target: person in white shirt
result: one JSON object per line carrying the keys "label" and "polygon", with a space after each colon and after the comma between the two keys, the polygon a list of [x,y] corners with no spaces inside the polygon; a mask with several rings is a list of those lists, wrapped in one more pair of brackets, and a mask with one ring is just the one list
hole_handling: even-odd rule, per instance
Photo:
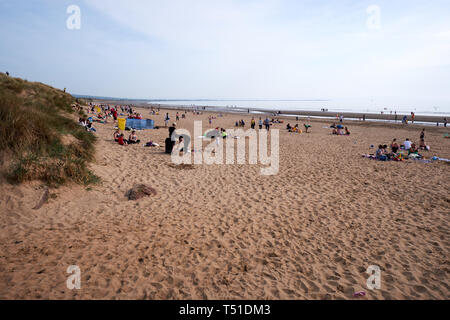
{"label": "person in white shirt", "polygon": [[411,147],[411,141],[408,139],[406,139],[406,140],[403,144],[405,148],[405,150],[409,150]]}

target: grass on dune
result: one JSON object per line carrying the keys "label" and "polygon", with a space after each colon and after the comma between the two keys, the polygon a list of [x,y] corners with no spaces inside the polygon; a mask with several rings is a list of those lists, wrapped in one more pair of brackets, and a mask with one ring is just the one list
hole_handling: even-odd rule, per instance
{"label": "grass on dune", "polygon": [[[52,186],[60,185],[70,181],[85,184],[95,183],[99,180],[88,168],[88,163],[93,160],[95,136],[84,129],[70,115],[74,112],[71,106],[76,100],[71,95],[41,83],[34,83],[24,80],[10,77],[0,72],[0,138],[3,144],[2,153],[12,155],[12,165],[7,168],[3,172],[11,183],[20,183],[25,181],[40,180]],[[65,137],[71,137],[68,144]]]}

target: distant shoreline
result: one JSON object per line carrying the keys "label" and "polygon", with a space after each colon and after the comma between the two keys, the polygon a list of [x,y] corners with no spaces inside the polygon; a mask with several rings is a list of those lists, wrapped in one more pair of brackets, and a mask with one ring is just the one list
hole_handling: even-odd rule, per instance
{"label": "distant shoreline", "polygon": [[[207,112],[235,113],[240,114],[257,114],[275,116],[310,117],[328,119],[336,119],[338,115],[342,115],[345,120],[362,120],[363,116],[369,121],[395,121],[395,114],[390,114],[355,112],[338,112],[302,110],[281,110],[256,108],[234,107],[212,106],[201,106],[197,105],[193,106],[172,104],[166,104],[150,103],[147,101],[121,100],[112,100],[92,99],[93,102],[101,104],[131,105],[145,108],[158,107],[162,109],[185,110],[191,111],[195,110]],[[419,122],[431,124],[436,124],[438,121],[442,127],[445,116],[416,115],[415,116],[414,123]],[[411,114],[401,113],[397,113],[397,122],[401,123],[403,117],[406,115],[409,123],[411,120]],[[449,122],[450,116],[446,118]]]}

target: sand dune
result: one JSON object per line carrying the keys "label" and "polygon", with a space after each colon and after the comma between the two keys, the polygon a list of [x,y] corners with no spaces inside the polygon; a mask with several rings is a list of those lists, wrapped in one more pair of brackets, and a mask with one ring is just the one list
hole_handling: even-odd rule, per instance
{"label": "sand dune", "polygon": [[[450,166],[442,162],[427,164],[416,162],[378,162],[362,158],[360,154],[372,151],[368,146],[391,142],[394,137],[401,141],[408,137],[417,141],[421,130],[412,127],[349,124],[352,135],[348,137],[331,136],[327,122],[312,122],[312,133],[299,135],[286,132],[284,123],[276,126],[280,129],[280,172],[273,176],[260,176],[261,165],[200,165],[191,170],[174,169],[163,148],[144,148],[140,145],[122,147],[112,142],[113,124],[97,125],[99,141],[93,171],[102,178],[102,184],[91,188],[72,185],[50,190],[50,200],[38,210],[31,209],[40,201],[44,188],[39,182],[18,186],[0,184],[0,299],[353,299],[353,292],[363,290],[368,294],[363,299],[450,299],[449,260]],[[450,139],[442,139],[443,129],[428,128],[426,141],[433,149],[425,155],[450,158]],[[125,194],[133,185],[145,183],[156,189],[157,195],[136,201],[128,201]],[[78,265],[81,270],[81,290],[68,290],[66,286],[68,265]],[[369,290],[366,286],[368,265],[381,266],[381,290]],[[142,141],[152,140],[163,146],[168,129],[137,132]],[[203,120],[203,127],[208,128],[207,114],[195,116],[191,113],[177,126],[193,131],[193,120]],[[238,116],[227,115],[213,121],[213,126],[232,128]],[[155,119],[158,125],[163,124],[162,112]],[[141,110],[146,117],[149,111]]]}

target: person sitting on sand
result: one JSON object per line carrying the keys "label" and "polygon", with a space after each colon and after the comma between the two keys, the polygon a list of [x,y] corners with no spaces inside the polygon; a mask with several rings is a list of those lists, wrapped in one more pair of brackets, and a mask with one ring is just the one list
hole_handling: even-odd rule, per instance
{"label": "person sitting on sand", "polygon": [[302,132],[299,130],[299,125],[297,124],[292,128],[291,132],[300,133]]}
{"label": "person sitting on sand", "polygon": [[345,135],[350,135],[350,132],[346,126],[345,129]]}
{"label": "person sitting on sand", "polygon": [[120,136],[120,131],[118,128],[114,133],[114,141],[117,142],[118,142],[118,140]]}
{"label": "person sitting on sand", "polygon": [[408,155],[413,154],[418,154],[418,150],[414,142],[413,144],[412,142],[411,146],[408,151]]}
{"label": "person sitting on sand", "polygon": [[391,149],[392,153],[396,154],[398,152],[399,148],[399,146],[396,141],[398,140],[394,139],[393,140],[390,147],[391,147]]}
{"label": "person sitting on sand", "polygon": [[336,124],[334,123],[329,127],[332,128],[336,129]]}
{"label": "person sitting on sand", "polygon": [[290,132],[292,128],[289,122],[286,127],[286,129]]}
{"label": "person sitting on sand", "polygon": [[407,138],[403,144],[403,145],[406,151],[407,149],[407,151],[411,148],[411,144],[412,145],[410,140]]}
{"label": "person sitting on sand", "polygon": [[428,149],[425,143],[424,139],[420,139],[419,149],[422,150],[428,150]]}
{"label": "person sitting on sand", "polygon": [[386,157],[385,152],[383,146],[384,145],[379,145],[375,155],[376,155],[376,159],[382,161],[386,161],[387,159],[387,155]]}
{"label": "person sitting on sand", "polygon": [[93,127],[92,123],[88,121],[88,123],[86,125],[86,130],[88,131],[95,132],[97,131],[95,127]]}
{"label": "person sitting on sand", "polygon": [[136,133],[137,132],[133,130],[129,137],[128,144],[139,144],[140,142],[140,140],[138,140]]}
{"label": "person sitting on sand", "polygon": [[125,146],[129,144],[127,142],[124,138],[124,134],[120,134],[120,135],[117,142],[118,142],[118,144],[123,146],[124,144]]}

